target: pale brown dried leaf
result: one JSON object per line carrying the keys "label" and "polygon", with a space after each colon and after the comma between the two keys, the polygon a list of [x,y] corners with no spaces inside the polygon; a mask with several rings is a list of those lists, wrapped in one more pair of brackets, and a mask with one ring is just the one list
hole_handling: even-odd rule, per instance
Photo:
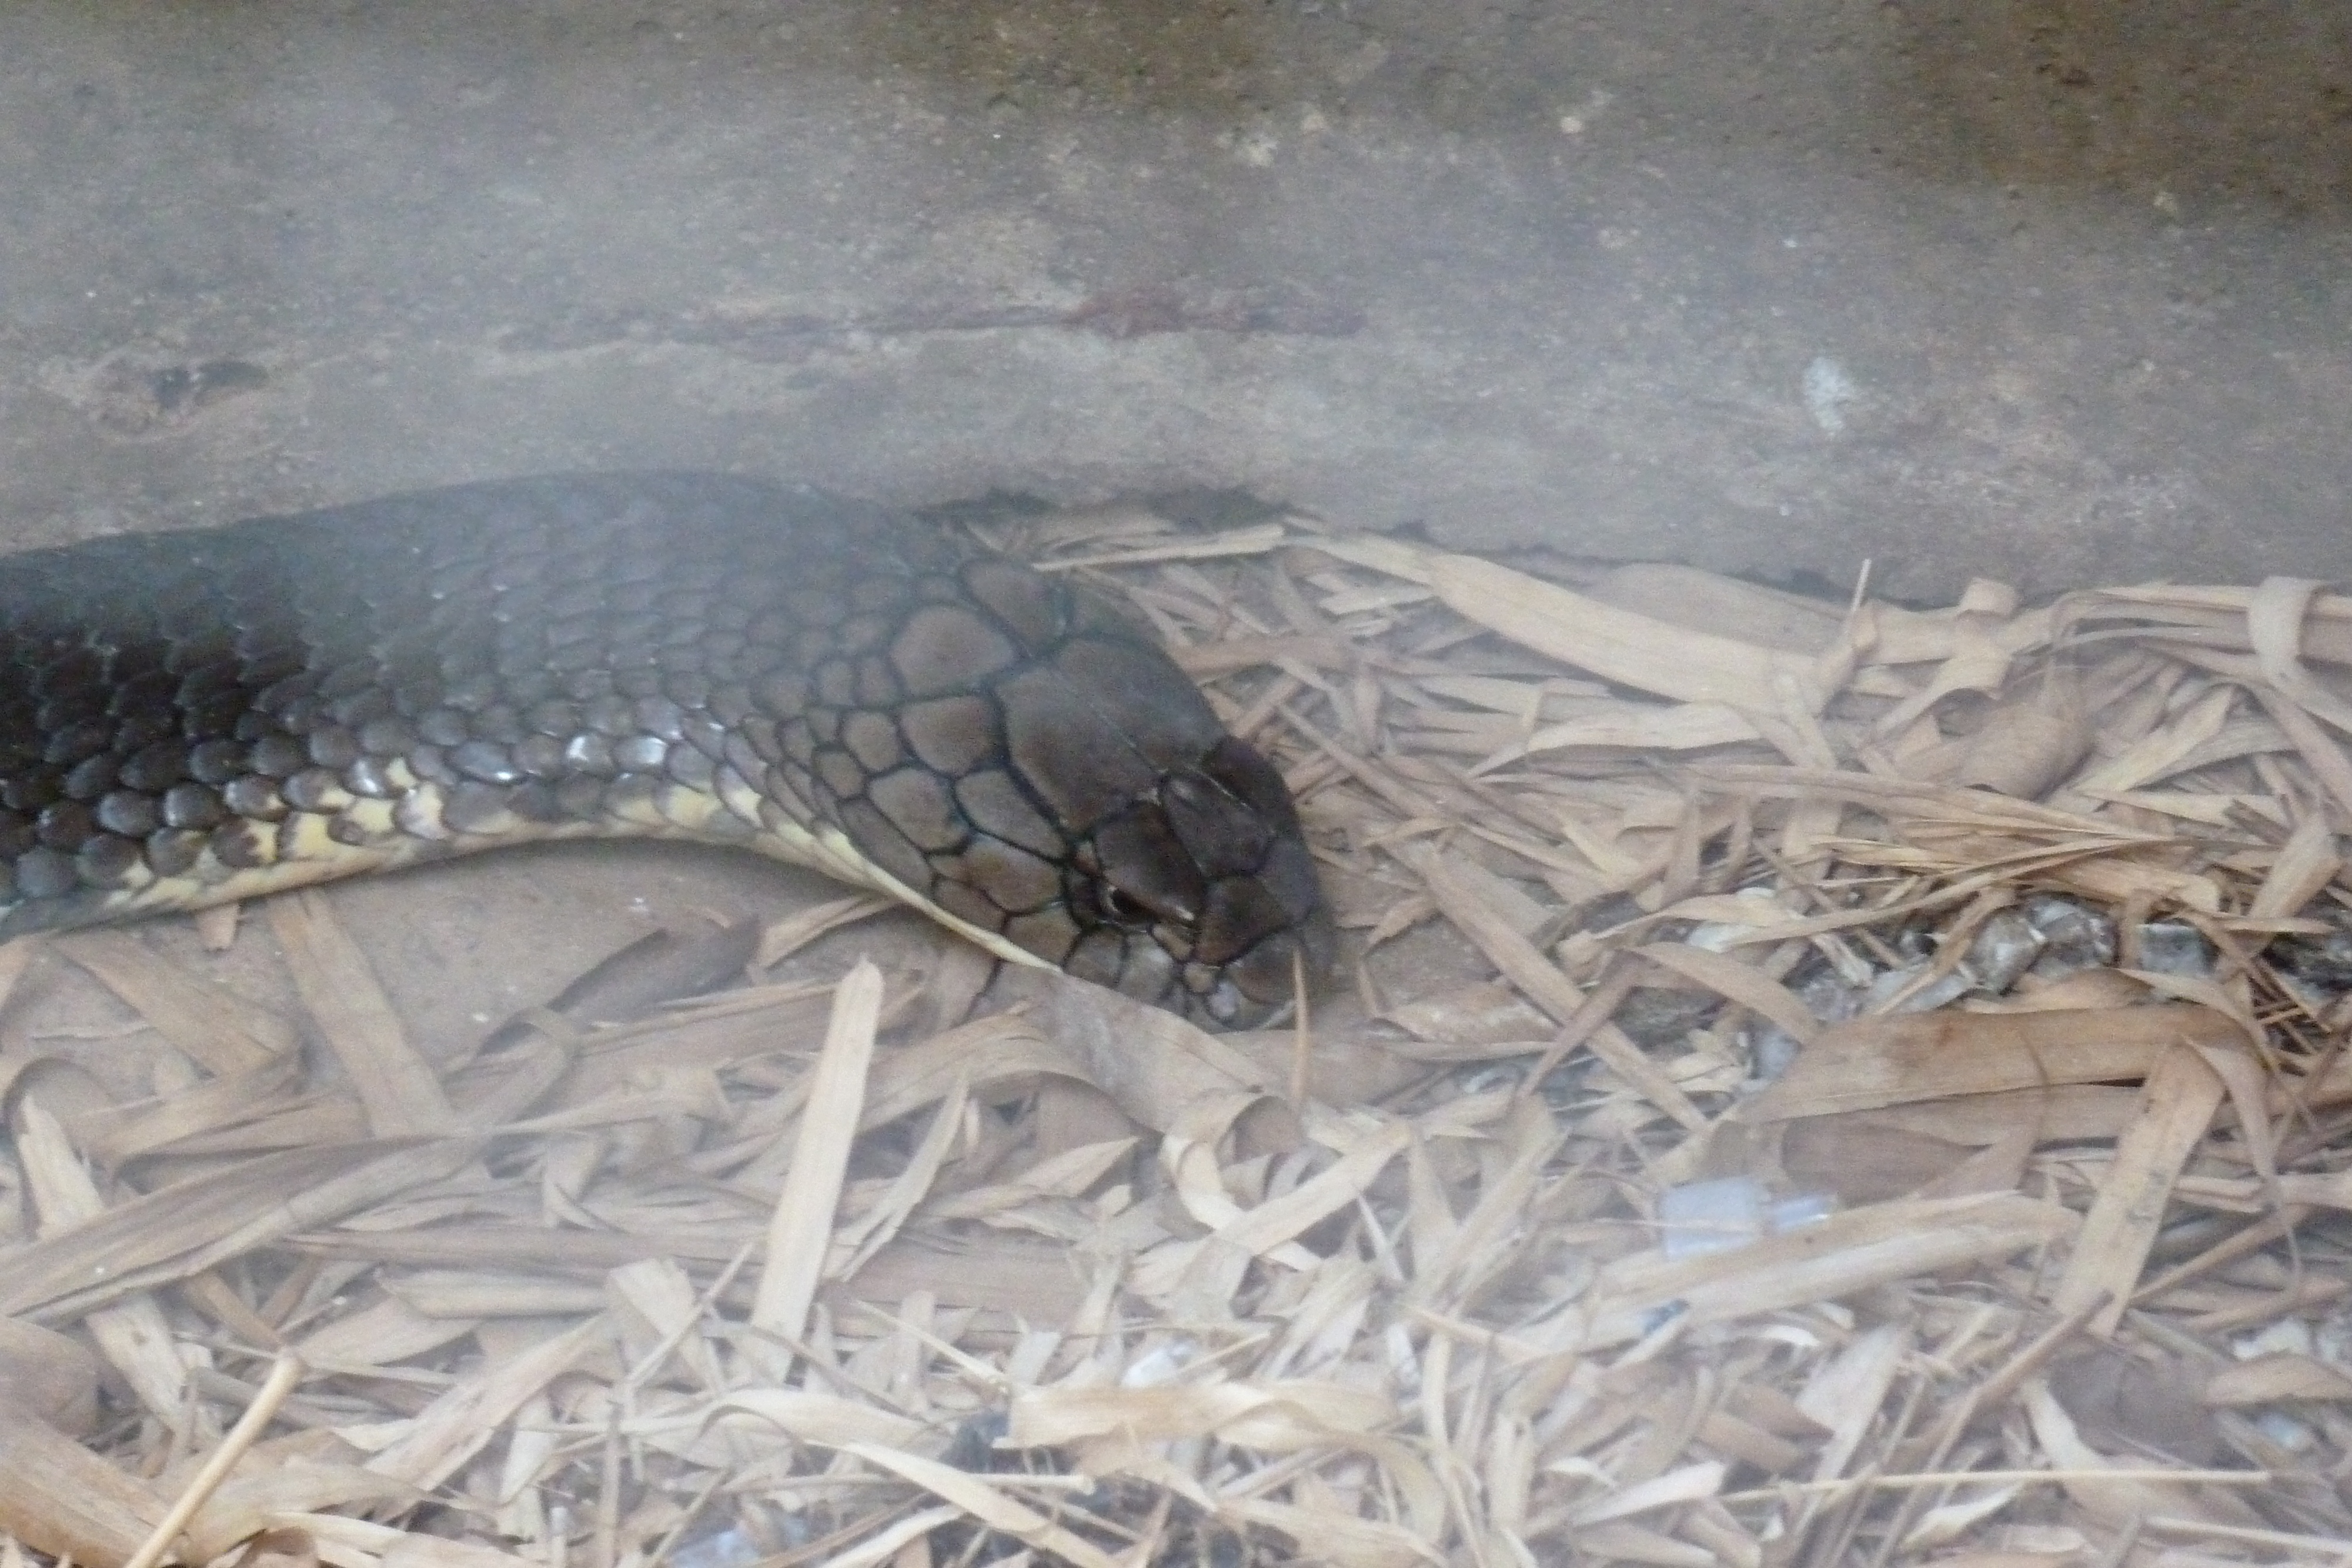
{"label": "pale brown dried leaf", "polygon": [[465,1124],[455,1112],[433,1068],[410,1044],[405,1029],[358,944],[342,926],[326,895],[312,888],[268,900],[266,905],[299,995],[359,1094],[372,1133],[382,1138],[446,1132]]}
{"label": "pale brown dried leaf", "polygon": [[851,1146],[864,1108],[883,988],[880,970],[863,959],[837,987],[824,1045],[815,1068],[803,1129],[769,1228],[751,1323],[789,1341],[801,1335],[827,1260],[827,1250]]}
{"label": "pale brown dried leaf", "polygon": [[225,1076],[257,1071],[289,1058],[299,1040],[293,1022],[219,986],[203,981],[150,950],[133,936],[115,933],[90,933],[75,937],[59,949],[142,1015],[167,1041],[214,1072]]}

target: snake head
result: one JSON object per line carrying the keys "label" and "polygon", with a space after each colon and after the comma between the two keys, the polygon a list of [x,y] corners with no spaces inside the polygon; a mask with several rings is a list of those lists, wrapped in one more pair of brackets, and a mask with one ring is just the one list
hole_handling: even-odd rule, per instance
{"label": "snake head", "polygon": [[1168,768],[1151,789],[1097,821],[1075,857],[1096,925],[1066,967],[1223,1029],[1257,1027],[1277,1020],[1292,1008],[1301,977],[1311,992],[1330,976],[1337,936],[1294,805],[1279,773],[1247,743],[1224,736],[1192,764]]}
{"label": "snake head", "polygon": [[1256,1027],[1291,1007],[1301,970],[1311,986],[1329,975],[1337,942],[1297,810],[1280,775],[1250,746],[1227,735],[1205,697],[1144,626],[1097,597],[995,557],[976,557],[888,626],[888,660],[819,659],[808,697],[795,690],[770,698],[774,716],[803,726],[809,766],[784,780],[840,825],[851,847],[948,919],[1067,972],[1218,1028]]}

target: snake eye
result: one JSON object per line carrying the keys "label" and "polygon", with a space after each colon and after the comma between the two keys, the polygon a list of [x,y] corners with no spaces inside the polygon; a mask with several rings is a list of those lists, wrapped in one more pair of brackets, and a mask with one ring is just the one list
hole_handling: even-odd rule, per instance
{"label": "snake eye", "polygon": [[1097,827],[1092,840],[1100,868],[1095,900],[1107,919],[1141,928],[1160,920],[1183,925],[1196,919],[1208,893],[1196,864],[1156,804],[1143,803],[1130,808]]}
{"label": "snake eye", "polygon": [[1116,925],[1139,928],[1151,924],[1151,915],[1132,896],[1108,883],[1099,883],[1097,897],[1097,904],[1104,916]]}

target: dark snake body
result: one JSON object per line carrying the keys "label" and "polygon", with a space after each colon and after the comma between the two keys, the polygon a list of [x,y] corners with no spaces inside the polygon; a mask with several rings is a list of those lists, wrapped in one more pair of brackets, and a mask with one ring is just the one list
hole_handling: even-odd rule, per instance
{"label": "dark snake body", "polygon": [[0,936],[199,905],[365,870],[541,838],[631,835],[739,842],[902,897],[1007,956],[1050,964],[1223,1026],[1265,1021],[1329,966],[1332,927],[1288,793],[1268,763],[1223,730],[1201,695],[1147,633],[1103,600],[901,515],[820,493],[719,476],[658,474],[529,479],[467,486],[208,529],[109,538],[0,560]]}

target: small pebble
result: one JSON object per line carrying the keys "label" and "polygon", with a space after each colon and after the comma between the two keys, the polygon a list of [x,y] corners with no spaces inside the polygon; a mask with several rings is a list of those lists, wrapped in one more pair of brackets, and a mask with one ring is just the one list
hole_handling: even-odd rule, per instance
{"label": "small pebble", "polygon": [[2152,972],[2199,978],[2211,978],[2215,973],[2217,954],[2211,945],[2195,926],[2180,922],[2151,922],[2138,928],[2140,968]]}
{"label": "small pebble", "polygon": [[2054,980],[2084,969],[2109,967],[2115,962],[2117,949],[2116,929],[2111,919],[2072,900],[2045,894],[2028,899],[2022,907],[2025,917],[2043,940],[2043,946],[2031,971],[2042,979]]}

